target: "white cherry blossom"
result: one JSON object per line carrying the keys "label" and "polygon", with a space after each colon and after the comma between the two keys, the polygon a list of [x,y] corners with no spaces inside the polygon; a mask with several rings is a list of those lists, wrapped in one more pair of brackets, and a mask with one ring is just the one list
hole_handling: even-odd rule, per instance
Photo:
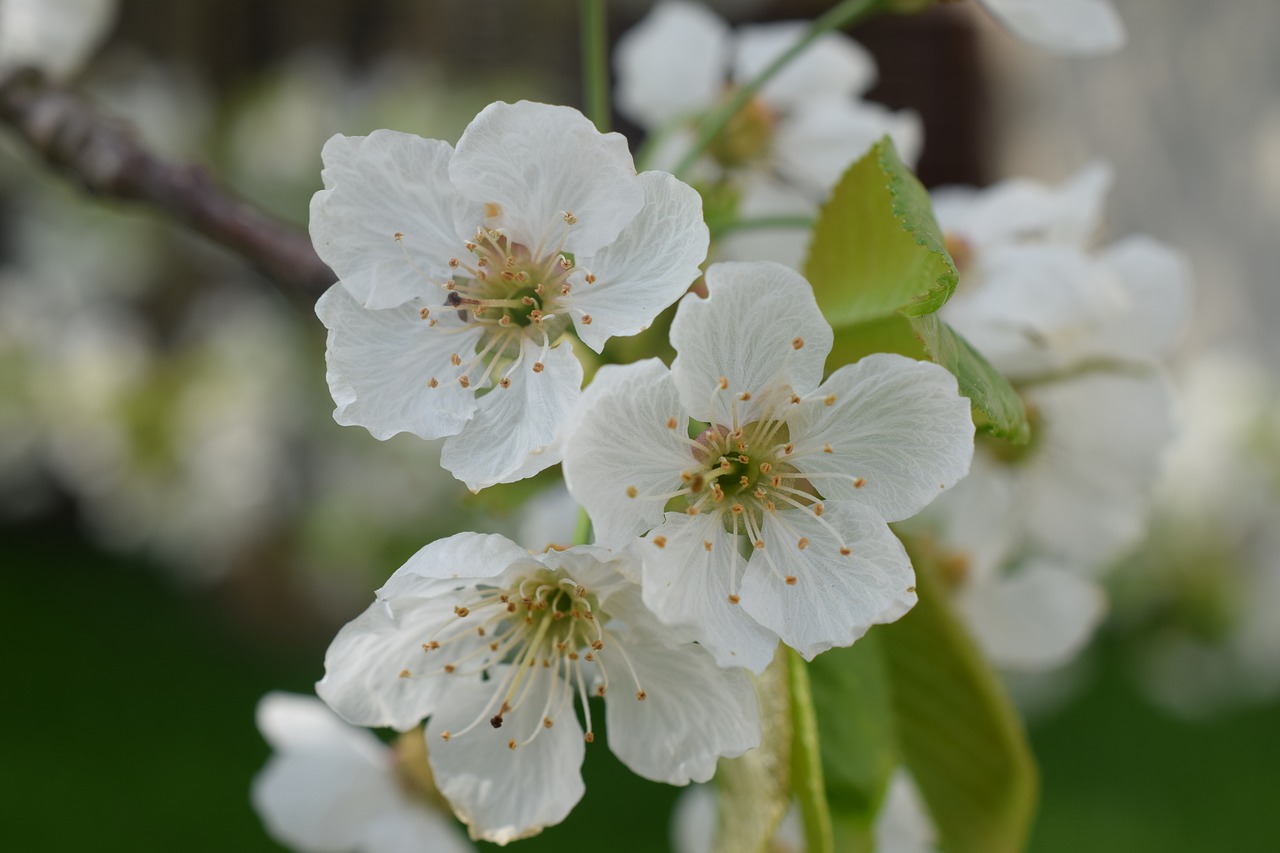
{"label": "white cherry blossom", "polygon": [[527,476],[560,460],[548,447],[580,394],[582,371],[566,329],[597,352],[611,336],[639,333],[697,277],[709,242],[696,192],[667,174],[636,173],[623,137],[602,133],[572,108],[524,102],[490,104],[468,127],[455,150],[446,142],[383,130],[366,137],[335,136],[324,146],[324,188],[312,199],[311,232],[315,248],[341,279],[319,301],[316,311],[329,330],[328,377],[339,423],[364,425],[378,439],[406,431],[428,439],[448,436],[440,463],[474,490]]}
{"label": "white cherry blossom", "polygon": [[[765,85],[732,122],[689,173],[695,182],[728,190],[737,200],[737,216],[812,216],[845,169],[883,135],[891,135],[904,159],[913,163],[921,147],[922,129],[918,116],[909,111],[893,111],[857,98],[874,83],[875,67],[869,53],[843,34],[827,33]],[[619,40],[615,56],[618,109],[651,133],[652,166],[673,169],[693,144],[696,120],[725,99],[803,36],[809,24],[801,21],[741,26],[736,32],[702,4],[666,0]],[[719,246],[724,257],[745,260],[768,259],[799,267],[808,235],[804,229],[755,228],[747,235],[728,236]]]}
{"label": "white cherry blossom", "polygon": [[645,603],[665,622],[690,629],[721,663],[763,670],[780,639],[810,658],[827,648],[851,644],[873,624],[895,620],[915,603],[913,568],[887,523],[914,515],[966,473],[972,452],[973,424],[951,374],[935,365],[879,353],[821,378],[833,337],[804,278],[777,263],[716,263],[707,271],[708,298],[686,297],[678,308],[670,337],[678,354],[670,371],[654,359],[629,366],[629,378],[587,411],[565,455],[565,483],[592,518],[598,543],[616,549],[644,534],[640,548]]}
{"label": "white cherry blossom", "polygon": [[610,748],[631,770],[647,778],[679,785],[711,778],[719,757],[738,755],[759,744],[760,722],[755,694],[742,670],[721,669],[707,651],[657,622],[643,605],[639,588],[619,571],[635,574],[629,559],[590,545],[532,555],[500,536],[466,533],[428,544],[390,578],[368,610],[341,630],[327,652],[325,678],[316,686],[320,696],[351,723],[406,730],[425,718],[431,767],[439,790],[476,837],[504,844],[561,821],[584,793],[580,769],[586,746],[596,738],[591,697],[604,698]]}
{"label": "white cherry blossom", "polygon": [[317,699],[307,696],[271,692],[259,701],[256,724],[275,752],[253,782],[252,803],[275,840],[303,853],[409,853],[428,850],[438,853],[467,853],[474,850],[450,816],[410,782],[395,751],[368,732],[345,723]]}

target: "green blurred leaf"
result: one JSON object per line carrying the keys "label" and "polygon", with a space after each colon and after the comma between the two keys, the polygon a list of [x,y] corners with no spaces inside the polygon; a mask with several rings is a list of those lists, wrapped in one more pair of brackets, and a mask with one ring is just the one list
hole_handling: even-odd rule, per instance
{"label": "green blurred leaf", "polygon": [[715,778],[719,789],[717,824],[714,853],[749,853],[767,850],[791,803],[791,753],[792,729],[787,650],[780,645],[773,663],[753,682],[760,705],[763,733],[761,746],[738,758],[720,760]]}
{"label": "green blurred leaf", "polygon": [[896,744],[889,682],[878,630],[874,630],[851,647],[830,650],[809,663],[811,690],[818,725],[827,797],[836,836],[836,849],[842,851],[871,850],[873,825],[891,775],[900,758]]}
{"label": "green blurred leaf", "polygon": [[999,681],[947,606],[945,587],[938,577],[932,553],[917,543],[909,543],[917,578],[918,603],[902,620],[879,629],[891,686],[898,742],[902,755],[925,800],[947,849],[953,853],[1017,853],[1025,848],[1036,803],[1038,783],[1035,765],[1020,721]]}
{"label": "green blurred leaf", "polygon": [[934,315],[909,318],[911,326],[931,360],[946,368],[957,377],[960,393],[970,399],[973,406],[982,417],[975,416],[975,422],[982,429],[1020,444],[1027,443],[1031,434],[1023,400],[1006,379],[978,352],[947,324]]}
{"label": "green blurred leaf", "polygon": [[891,140],[886,136],[847,170],[818,214],[804,273],[813,286],[819,306],[834,329],[896,314],[915,316],[935,312],[952,295],[959,275],[945,248],[942,234],[933,216],[927,191],[901,162]]}

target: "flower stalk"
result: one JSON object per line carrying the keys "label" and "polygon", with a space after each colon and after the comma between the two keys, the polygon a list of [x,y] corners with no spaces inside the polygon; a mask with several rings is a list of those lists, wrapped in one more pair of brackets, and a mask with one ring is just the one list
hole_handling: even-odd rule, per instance
{"label": "flower stalk", "polygon": [[792,725],[792,783],[794,795],[800,807],[805,840],[805,849],[811,853],[834,853],[834,841],[831,817],[826,795],[817,723],[807,665],[804,659],[792,649],[788,649],[787,658]]}

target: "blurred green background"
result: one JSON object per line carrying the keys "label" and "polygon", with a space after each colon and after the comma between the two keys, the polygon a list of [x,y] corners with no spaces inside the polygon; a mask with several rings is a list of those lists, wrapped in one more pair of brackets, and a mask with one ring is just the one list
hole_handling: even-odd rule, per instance
{"label": "blurred green background", "polygon": [[[327,638],[313,634],[286,642],[246,616],[233,599],[200,602],[168,586],[146,567],[98,552],[57,524],[3,530],[5,567],[0,574],[0,624],[4,625],[6,684],[0,719],[5,848],[17,851],[264,851],[281,849],[265,835],[247,799],[250,780],[269,755],[253,723],[255,701],[271,689],[308,692],[319,674]],[[1042,771],[1043,798],[1031,848],[1035,853],[1229,850],[1242,853],[1280,850],[1280,814],[1274,808],[1280,752],[1280,704],[1235,711],[1198,725],[1173,719],[1140,697],[1105,637],[1098,650],[1096,678],[1069,704],[1032,728],[1032,738]],[[666,850],[667,815],[679,789],[644,782],[624,771],[604,748],[587,751],[587,795],[566,823],[518,846],[523,850],[581,850],[606,833],[615,852]]]}

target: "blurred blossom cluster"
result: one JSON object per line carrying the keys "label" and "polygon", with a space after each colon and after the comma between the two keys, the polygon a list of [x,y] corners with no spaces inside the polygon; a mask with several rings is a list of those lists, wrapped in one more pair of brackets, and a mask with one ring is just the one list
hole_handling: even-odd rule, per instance
{"label": "blurred blossom cluster", "polygon": [[[487,511],[476,504],[443,514],[433,510],[466,492],[438,469],[438,447],[400,440],[379,446],[340,429],[328,417],[322,370],[315,360],[324,338],[299,320],[299,307],[271,292],[244,264],[141,211],[103,206],[31,168],[24,156],[0,165],[5,194],[7,260],[0,274],[0,360],[5,380],[0,386],[0,508],[14,520],[47,511],[66,495],[96,541],[114,550],[145,554],[183,579],[207,582],[281,558],[336,609],[363,587],[361,572],[418,541],[423,532],[451,533]],[[97,58],[85,84],[91,99],[129,124],[148,147],[168,157],[211,163],[258,204],[300,221],[318,182],[318,147],[336,130],[392,124],[449,132],[475,110],[476,93],[444,86],[437,68],[403,59],[387,59],[359,74],[318,48],[287,58],[219,112],[195,71],[160,66],[123,46]],[[70,75],[96,43],[87,42],[66,65],[49,69]],[[500,510],[499,526],[516,523],[508,510]]]}

